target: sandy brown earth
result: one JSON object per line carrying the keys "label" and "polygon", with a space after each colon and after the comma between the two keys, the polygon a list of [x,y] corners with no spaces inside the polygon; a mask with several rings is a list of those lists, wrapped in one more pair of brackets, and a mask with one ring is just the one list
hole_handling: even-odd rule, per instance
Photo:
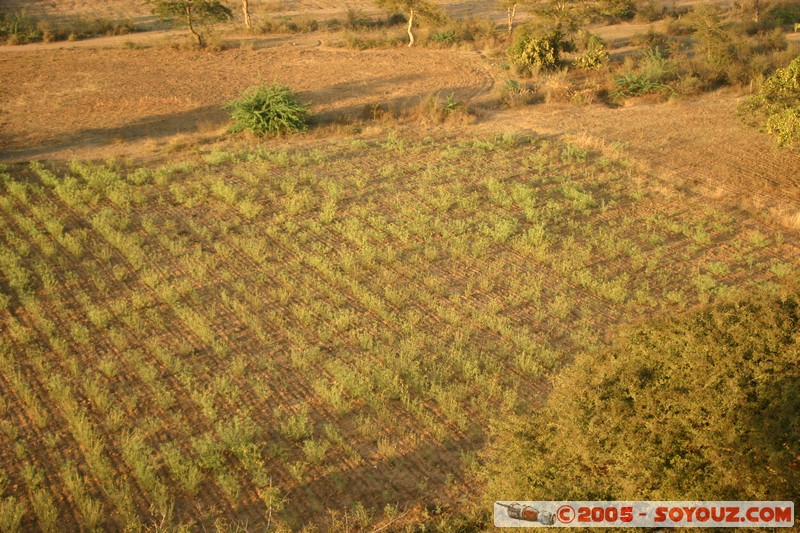
{"label": "sandy brown earth", "polygon": [[283,83],[298,91],[303,99],[313,104],[313,112],[323,121],[333,117],[360,116],[373,105],[394,106],[412,105],[435,92],[468,100],[490,90],[494,82],[489,64],[473,53],[444,50],[378,50],[358,51],[318,47],[315,38],[301,44],[254,50],[230,50],[222,52],[195,52],[156,48],[134,50],[78,48],[4,53],[0,58],[0,69],[15,74],[0,81],[2,95],[0,150],[6,159],[58,158],[90,155],[86,150],[146,139],[156,144],[170,135],[218,130],[227,121],[222,105],[259,80]]}

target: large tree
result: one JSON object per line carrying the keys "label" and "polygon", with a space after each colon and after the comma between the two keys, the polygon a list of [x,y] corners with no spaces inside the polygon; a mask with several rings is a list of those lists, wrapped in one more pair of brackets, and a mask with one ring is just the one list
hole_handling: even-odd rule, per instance
{"label": "large tree", "polygon": [[705,309],[636,326],[619,335],[613,347],[599,352],[582,354],[557,377],[544,408],[496,422],[486,457],[487,463],[488,499],[567,500],[794,500],[800,492],[800,300],[800,286],[795,280],[778,296],[764,292],[729,298]]}
{"label": "large tree", "polygon": [[234,18],[231,10],[217,0],[147,0],[153,7],[153,12],[163,20],[169,21],[179,25],[185,25],[201,48],[205,46],[204,36],[195,28],[199,24],[207,24],[226,21]]}
{"label": "large tree", "polygon": [[408,24],[407,29],[409,37],[409,47],[413,46],[415,42],[415,37],[413,33],[414,23],[416,17],[425,18],[436,21],[442,20],[444,15],[438,6],[434,3],[428,0],[375,0],[376,6],[390,10],[398,10],[407,14],[408,20]]}

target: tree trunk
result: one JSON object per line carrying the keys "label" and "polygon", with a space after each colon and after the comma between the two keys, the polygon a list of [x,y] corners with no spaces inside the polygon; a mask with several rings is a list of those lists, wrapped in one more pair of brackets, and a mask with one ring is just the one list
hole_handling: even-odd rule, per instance
{"label": "tree trunk", "polygon": [[517,5],[515,2],[512,7],[509,7],[507,12],[508,22],[508,34],[511,35],[513,31],[513,26]]}
{"label": "tree trunk", "polygon": [[194,37],[197,43],[200,48],[204,48],[204,42],[202,36],[195,29],[193,25],[192,13],[192,9],[191,4],[187,3],[185,9],[186,17],[186,21],[188,28],[190,32]]}
{"label": "tree trunk", "polygon": [[250,17],[249,4],[249,0],[242,0],[242,6],[244,17],[244,21],[245,25],[248,29],[252,29],[252,22]]}
{"label": "tree trunk", "polygon": [[414,46],[415,38],[412,31],[413,25],[414,13],[414,9],[410,7],[410,14],[408,22],[408,27],[407,29],[409,37],[409,42],[408,47]]}

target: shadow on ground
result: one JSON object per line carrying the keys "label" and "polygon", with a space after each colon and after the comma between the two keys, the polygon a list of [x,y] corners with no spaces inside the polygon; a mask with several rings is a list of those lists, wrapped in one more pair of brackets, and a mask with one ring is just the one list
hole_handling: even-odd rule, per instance
{"label": "shadow on ground", "polygon": [[218,106],[205,106],[183,112],[153,116],[117,127],[84,129],[73,134],[45,141],[36,146],[21,146],[20,141],[4,139],[0,143],[0,159],[8,160],[45,159],[56,153],[64,151],[96,148],[145,140],[159,140],[179,134],[191,134],[221,128],[228,120],[228,112]]}

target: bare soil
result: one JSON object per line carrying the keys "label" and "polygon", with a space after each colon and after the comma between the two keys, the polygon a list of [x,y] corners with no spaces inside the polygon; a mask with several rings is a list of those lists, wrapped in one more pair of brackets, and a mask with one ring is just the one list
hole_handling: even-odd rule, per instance
{"label": "bare soil", "polygon": [[313,113],[323,122],[336,117],[360,117],[373,106],[395,107],[415,104],[435,92],[467,101],[490,90],[494,82],[489,64],[474,53],[448,50],[376,50],[358,51],[320,47],[317,39],[309,36],[293,45],[283,37],[275,37],[274,42],[283,46],[262,49],[203,52],[176,50],[170,48],[118,49],[65,48],[18,51],[5,49],[0,61],[4,72],[14,73],[0,81],[0,89],[4,95],[0,117],[0,146],[4,159],[41,159],[136,154],[142,147],[135,143],[146,140],[151,148],[163,145],[175,134],[209,133],[224,128],[228,116],[221,106],[258,81],[277,82],[290,86],[313,105]]}

